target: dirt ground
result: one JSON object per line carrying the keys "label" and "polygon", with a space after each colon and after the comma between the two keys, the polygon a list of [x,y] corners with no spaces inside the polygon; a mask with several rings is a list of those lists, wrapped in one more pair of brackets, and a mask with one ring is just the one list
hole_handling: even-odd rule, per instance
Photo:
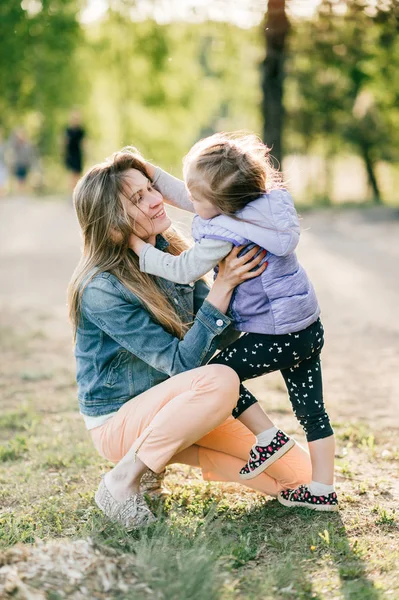
{"label": "dirt ground", "polygon": [[[399,211],[382,208],[364,209],[330,209],[303,213],[302,218],[302,236],[298,253],[314,284],[322,307],[322,317],[326,331],[326,345],[323,354],[323,366],[326,399],[333,420],[366,421],[375,433],[387,426],[399,429],[399,377],[398,373],[399,355]],[[39,319],[48,336],[61,346],[70,347],[70,333],[66,315],[66,287],[80,253],[79,232],[72,206],[68,201],[40,201],[27,198],[11,198],[0,201],[0,291],[1,327],[18,327],[30,326]],[[170,209],[181,228],[187,232],[189,221],[183,211]],[[257,390],[263,389],[263,378],[252,385]]]}
{"label": "dirt ground", "polygon": [[[399,294],[399,212],[388,208],[330,209],[302,213],[302,238],[298,253],[315,286],[321,304],[326,336],[323,364],[326,403],[337,433],[336,472],[341,511],[334,514],[289,514],[274,500],[261,498],[240,486],[202,483],[198,471],[179,466],[171,467],[165,480],[171,492],[166,508],[167,519],[159,521],[155,533],[136,539],[106,523],[94,505],[93,494],[105,465],[92,446],[77,408],[73,353],[66,307],[66,286],[80,254],[80,237],[71,202],[59,199],[8,198],[0,201],[0,548],[12,549],[0,554],[0,597],[39,600],[61,598],[164,598],[168,600],[252,599],[281,600],[317,598],[321,600],[362,600],[399,599],[397,498],[399,494],[398,394],[399,324],[397,313]],[[304,436],[292,413],[279,372],[250,382],[250,386],[278,425],[304,443]],[[217,514],[215,526],[204,538],[201,528],[211,507]],[[171,209],[171,215],[184,231],[189,232],[189,218],[183,212]],[[221,581],[204,586],[213,569],[220,574]],[[104,545],[118,549],[112,561]],[[90,536],[98,537],[101,547],[91,546]],[[186,531],[198,531],[195,544]],[[84,565],[79,558],[82,552],[88,557]]]}

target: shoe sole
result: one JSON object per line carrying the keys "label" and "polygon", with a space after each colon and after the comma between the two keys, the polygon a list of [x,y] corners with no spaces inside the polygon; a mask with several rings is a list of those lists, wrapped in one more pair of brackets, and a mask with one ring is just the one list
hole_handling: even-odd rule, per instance
{"label": "shoe sole", "polygon": [[247,474],[240,474],[240,479],[249,480],[254,478],[265,471],[267,469],[275,462],[287,453],[295,444],[295,440],[291,439],[283,446],[269,459],[264,462],[251,472]]}
{"label": "shoe sole", "polygon": [[103,482],[101,482],[99,487],[95,493],[95,495],[94,497],[95,503],[100,510],[104,512],[104,507],[100,501],[99,499],[100,493],[100,488],[103,484],[104,486]]}
{"label": "shoe sole", "polygon": [[294,502],[285,499],[278,495],[277,498],[278,502],[284,506],[290,508],[305,508],[311,510],[321,511],[328,512],[335,512],[339,510],[339,505],[314,505],[306,503],[302,503]]}

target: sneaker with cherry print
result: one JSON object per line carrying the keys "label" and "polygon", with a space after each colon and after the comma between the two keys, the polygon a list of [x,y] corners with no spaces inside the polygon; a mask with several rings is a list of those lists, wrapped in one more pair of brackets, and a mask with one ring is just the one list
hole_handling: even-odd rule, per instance
{"label": "sneaker with cherry print", "polygon": [[283,431],[279,430],[268,445],[264,446],[256,444],[252,447],[249,454],[250,454],[247,464],[241,469],[239,474],[241,479],[251,479],[257,476],[271,466],[274,462],[280,458],[295,445],[295,441],[287,436]]}
{"label": "sneaker with cherry print", "polygon": [[337,495],[335,491],[325,495],[320,495],[322,496],[312,494],[308,486],[306,485],[302,485],[295,489],[288,489],[281,492],[277,497],[278,501],[285,506],[290,507],[303,507],[314,510],[323,511],[337,511],[339,508]]}

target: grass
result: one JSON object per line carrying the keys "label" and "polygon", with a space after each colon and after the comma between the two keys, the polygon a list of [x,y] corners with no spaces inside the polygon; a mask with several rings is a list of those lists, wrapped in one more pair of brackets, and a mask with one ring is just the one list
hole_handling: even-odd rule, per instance
{"label": "grass", "polygon": [[[129,533],[107,522],[92,500],[101,473],[109,467],[94,451],[77,410],[70,348],[64,342],[36,333],[12,338],[9,330],[0,376],[4,407],[0,419],[0,565],[8,562],[7,550],[19,543],[30,545],[42,540],[63,540],[64,544],[89,538],[96,546],[99,557],[111,551],[118,560],[128,557],[134,559],[134,572],[139,584],[138,589],[108,590],[105,598],[157,598],[169,600],[244,600],[330,599],[373,600],[399,597],[399,561],[397,497],[392,487],[398,477],[399,451],[389,445],[390,431],[381,437],[361,422],[337,423],[337,473],[342,509],[336,515],[285,509],[273,499],[263,497],[238,486],[202,482],[197,471],[175,466],[168,472],[167,485],[171,492],[162,505],[154,506],[160,520],[143,531]],[[296,426],[291,414],[280,414],[276,401],[278,419],[284,418],[288,430]],[[48,583],[46,599],[60,598],[59,591]],[[271,393],[284,394],[275,380],[271,379]],[[85,597],[98,597],[90,587]]]}

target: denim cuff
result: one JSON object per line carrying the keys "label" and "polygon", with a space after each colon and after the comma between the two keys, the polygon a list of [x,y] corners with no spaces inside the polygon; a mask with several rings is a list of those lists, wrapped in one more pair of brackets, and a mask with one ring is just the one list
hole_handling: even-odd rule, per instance
{"label": "denim cuff", "polygon": [[231,320],[227,315],[223,313],[208,301],[205,299],[202,305],[197,314],[197,318],[215,335],[219,335],[231,324]]}

